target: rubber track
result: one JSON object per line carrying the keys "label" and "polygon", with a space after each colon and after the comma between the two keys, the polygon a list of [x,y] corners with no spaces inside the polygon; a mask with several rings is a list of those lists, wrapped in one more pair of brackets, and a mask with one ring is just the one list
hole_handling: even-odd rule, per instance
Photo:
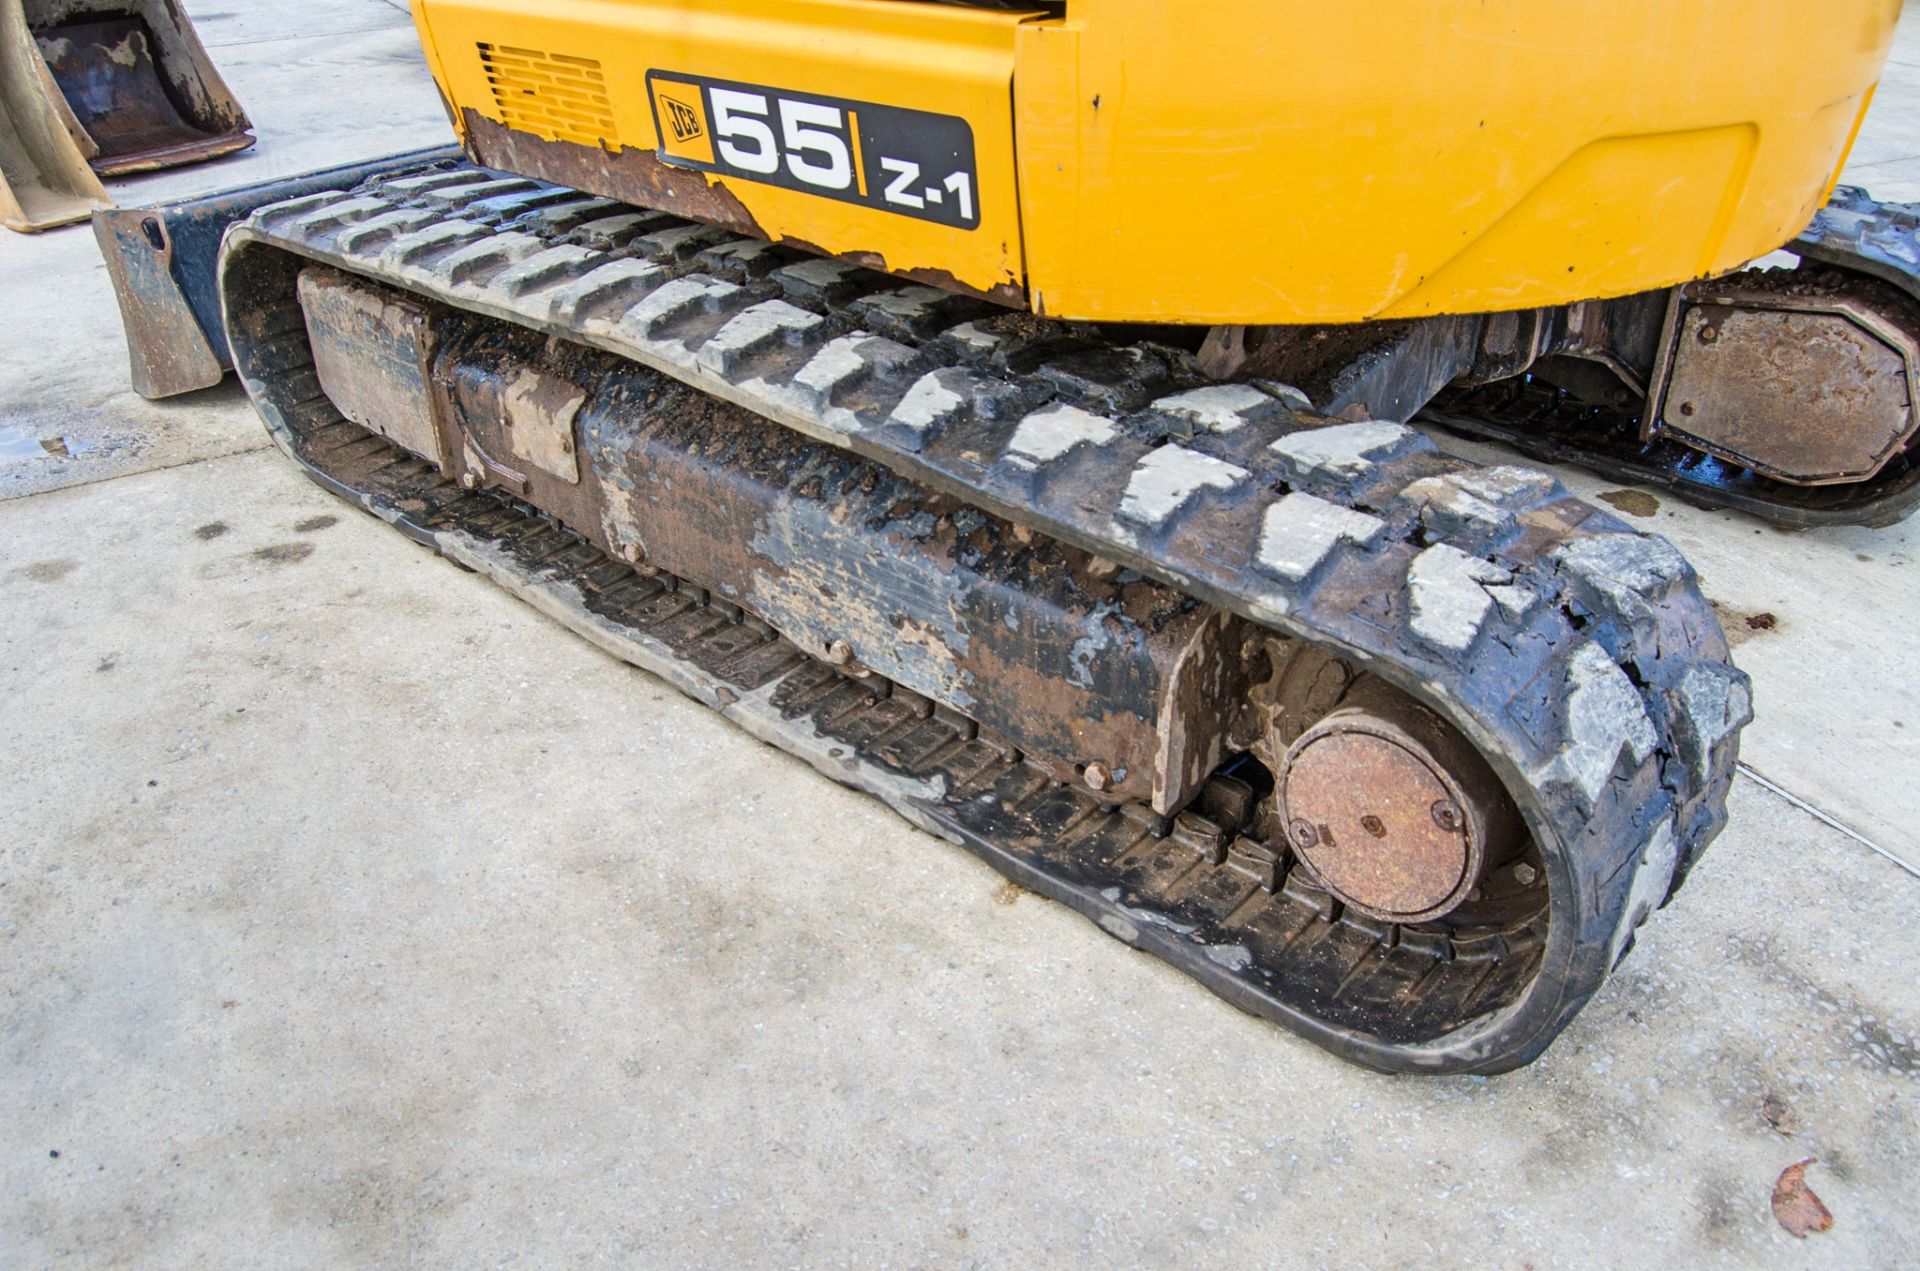
{"label": "rubber track", "polygon": [[[1529,469],[1478,467],[1441,455],[1422,433],[1392,424],[1338,424],[1293,410],[1282,393],[1205,383],[1177,350],[1109,345],[1086,329],[1003,312],[871,272],[528,180],[457,166],[267,208],[229,235],[222,280],[238,368],[279,442],[327,484],[515,590],[565,622],[986,858],[1021,883],[1072,904],[1114,934],[1177,964],[1223,996],[1371,1067],[1423,1071],[1500,1071],[1536,1056],[1599,986],[1647,913],[1667,898],[1722,823],[1748,691],[1684,559]],[[627,618],[594,606],[607,595],[555,565],[564,553],[598,555],[579,540],[534,559],[501,527],[462,520],[473,503],[422,463],[393,455],[366,478],[341,475],[341,455],[387,445],[338,421],[301,365],[303,334],[287,308],[288,254],[619,354],[1346,658],[1395,682],[1453,720],[1487,755],[1521,806],[1546,858],[1551,901],[1545,945],[1498,943],[1482,956],[1531,976],[1506,1002],[1453,984],[1441,968],[1474,961],[1420,931],[1366,928],[1290,874],[1247,896],[1230,850],[1205,871],[1128,837],[1149,821],[1132,808],[1112,813],[1018,763],[992,780],[992,799],[955,799],[982,778],[943,770],[935,782],[891,744],[933,724],[903,720],[878,746],[818,754],[856,685],[809,661],[751,696]],[[1350,1028],[1337,999],[1356,976],[1406,975],[1407,1028]],[[1318,914],[1312,974],[1289,960],[1300,934],[1275,942],[1250,930],[1249,913]]]}
{"label": "rubber track", "polygon": [[1881,278],[1920,300],[1920,204],[1879,203],[1860,187],[1838,186],[1809,228],[1786,249],[1805,258]]}

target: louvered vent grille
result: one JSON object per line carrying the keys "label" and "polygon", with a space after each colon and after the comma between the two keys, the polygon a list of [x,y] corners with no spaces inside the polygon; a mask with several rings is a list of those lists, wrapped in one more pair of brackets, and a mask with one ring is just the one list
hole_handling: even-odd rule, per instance
{"label": "louvered vent grille", "polygon": [[597,146],[604,143],[618,145],[600,61],[485,43],[478,47],[503,124],[544,138]]}

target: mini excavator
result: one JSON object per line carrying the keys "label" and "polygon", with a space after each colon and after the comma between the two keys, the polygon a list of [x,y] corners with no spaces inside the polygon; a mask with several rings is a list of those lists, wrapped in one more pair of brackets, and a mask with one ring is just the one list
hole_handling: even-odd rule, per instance
{"label": "mini excavator", "polygon": [[1919,217],[1835,184],[1893,41],[1891,0],[1518,0],[935,3],[916,0],[414,0],[418,31],[464,150],[255,209],[226,233],[219,276],[231,360],[278,444],[320,484],[526,599],[548,615],[1250,1010],[1358,1063],[1393,1072],[1498,1072],[1536,1058],[1596,990],[1722,826],[1749,690],[1685,559],[1525,465],[1457,459],[1415,422],[1437,423],[1792,524],[1894,521],[1918,499]]}

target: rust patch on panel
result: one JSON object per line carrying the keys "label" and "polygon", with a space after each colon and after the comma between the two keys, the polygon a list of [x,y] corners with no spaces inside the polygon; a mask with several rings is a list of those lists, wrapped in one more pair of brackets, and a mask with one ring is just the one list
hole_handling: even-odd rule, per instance
{"label": "rust patch on panel", "polygon": [[580,475],[574,437],[574,421],[587,398],[584,389],[528,367],[516,375],[500,390],[501,421],[510,434],[512,451],[533,466],[570,484],[578,483]]}
{"label": "rust patch on panel", "polygon": [[[507,127],[467,106],[461,113],[468,146],[476,162],[495,169],[520,174],[688,218],[761,239],[774,239],[726,185],[701,172],[664,164],[653,151],[627,147],[615,150],[563,140],[549,140]],[[836,258],[906,280],[1020,309],[1028,307],[1024,287],[1002,283],[987,289],[970,286],[943,269],[931,268],[892,269],[882,255],[866,251],[835,252],[801,238],[785,235],[774,240],[814,254]]]}
{"label": "rust patch on panel", "polygon": [[680,215],[756,237],[767,237],[746,207],[727,188],[710,183],[701,172],[665,165],[652,152],[629,148],[614,151],[570,141],[551,141],[502,125],[468,106],[462,109],[465,139],[474,159],[485,166]]}

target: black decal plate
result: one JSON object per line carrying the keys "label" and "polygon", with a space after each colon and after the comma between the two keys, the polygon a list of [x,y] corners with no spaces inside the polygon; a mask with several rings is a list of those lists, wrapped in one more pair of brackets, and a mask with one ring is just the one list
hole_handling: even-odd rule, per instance
{"label": "black decal plate", "polygon": [[964,118],[899,107],[651,69],[647,79],[663,162],[820,195],[963,229],[978,227],[980,201],[972,129]]}

